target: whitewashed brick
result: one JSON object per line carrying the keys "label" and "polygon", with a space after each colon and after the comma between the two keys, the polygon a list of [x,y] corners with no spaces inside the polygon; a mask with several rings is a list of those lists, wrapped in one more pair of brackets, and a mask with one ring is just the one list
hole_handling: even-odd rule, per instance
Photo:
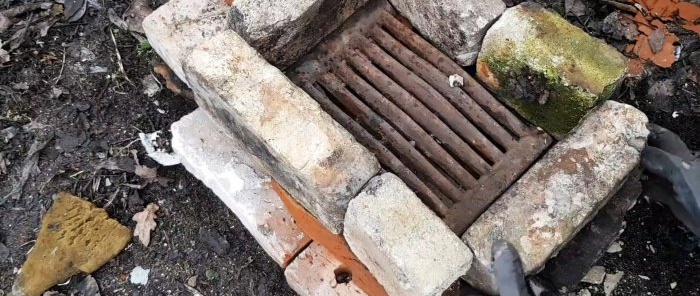
{"label": "whitewashed brick", "polygon": [[647,119],[643,113],[631,106],[607,100],[603,105],[584,118],[583,122],[570,136],[558,143],[519,180],[496,201],[467,231],[462,238],[474,252],[474,263],[466,278],[470,284],[490,293],[495,293],[496,289],[491,272],[492,244],[498,240],[507,241],[514,245],[521,256],[525,272],[531,274],[539,271],[550,257],[555,255],[582,227],[586,225],[616,192],[626,179],[629,173],[639,165],[640,151],[644,148],[649,131],[646,127]]}
{"label": "whitewashed brick", "polygon": [[143,20],[143,26],[150,45],[182,81],[186,81],[182,66],[184,60],[193,48],[227,27],[227,11],[231,8],[224,4],[223,0],[171,0],[161,6]]}
{"label": "whitewashed brick", "polygon": [[351,249],[375,276],[390,295],[439,295],[468,270],[472,260],[472,254],[468,247],[395,175],[387,173],[371,179],[363,192],[350,202],[345,221],[344,235]]}
{"label": "whitewashed brick", "polygon": [[341,126],[322,110],[316,101],[294,84],[278,69],[268,63],[234,31],[222,31],[194,49],[185,63],[185,71],[189,84],[199,96],[198,103],[235,136],[245,142],[248,149],[262,160],[267,171],[308,210],[333,232],[338,234],[342,229],[342,222],[349,200],[353,198],[367,181],[379,171],[379,164],[373,154],[360,144]]}
{"label": "whitewashed brick", "polygon": [[243,149],[238,141],[232,138],[209,117],[204,110],[199,109],[175,122],[171,127],[173,149],[180,157],[183,165],[217,195],[236,215],[265,251],[282,267],[309,242],[309,238],[300,230],[278,196],[271,188],[271,179],[260,170],[257,161]]}

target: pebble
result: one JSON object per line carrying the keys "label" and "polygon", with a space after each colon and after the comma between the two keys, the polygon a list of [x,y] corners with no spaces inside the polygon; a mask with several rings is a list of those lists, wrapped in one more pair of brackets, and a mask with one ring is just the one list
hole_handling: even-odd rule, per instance
{"label": "pebble", "polygon": [[603,283],[606,274],[605,272],[605,268],[602,266],[593,266],[584,277],[581,281],[586,283],[595,284],[599,284]]}
{"label": "pebble", "polygon": [[638,275],[639,278],[646,280],[650,280],[651,279],[647,276],[643,275]]}
{"label": "pebble", "polygon": [[606,296],[610,296],[624,275],[624,272],[620,271],[619,271],[613,274],[607,274],[605,278],[604,285],[604,291]]}
{"label": "pebble", "polygon": [[147,284],[150,271],[149,269],[145,269],[140,266],[137,266],[131,271],[130,276],[130,281],[132,284],[145,285]]}
{"label": "pebble", "polygon": [[82,295],[96,296],[100,296],[101,295],[99,289],[99,287],[95,279],[90,275],[89,275],[82,280],[78,288]]}
{"label": "pebble", "polygon": [[676,288],[677,284],[677,282],[672,282],[670,285],[670,286],[672,290]]}
{"label": "pebble", "polygon": [[195,275],[190,277],[189,277],[187,281],[187,285],[191,287],[196,287],[197,283],[197,279],[199,278]]}
{"label": "pebble", "polygon": [[610,246],[607,251],[607,253],[612,253],[610,254],[617,253],[618,253],[622,251],[622,246],[617,242],[613,242]]}

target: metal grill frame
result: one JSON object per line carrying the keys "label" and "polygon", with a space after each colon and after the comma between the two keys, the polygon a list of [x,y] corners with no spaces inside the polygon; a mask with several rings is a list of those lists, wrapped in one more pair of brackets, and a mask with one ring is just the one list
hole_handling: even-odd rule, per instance
{"label": "metal grill frame", "polygon": [[[456,234],[461,235],[539,156],[552,142],[551,137],[539,129],[527,125],[503,105],[459,66],[415,32],[407,22],[403,20],[386,0],[375,0],[370,2],[290,69],[287,76],[320,103],[322,108],[374,153],[385,168],[400,177]],[[455,74],[464,78],[464,87],[450,87],[448,77]]]}

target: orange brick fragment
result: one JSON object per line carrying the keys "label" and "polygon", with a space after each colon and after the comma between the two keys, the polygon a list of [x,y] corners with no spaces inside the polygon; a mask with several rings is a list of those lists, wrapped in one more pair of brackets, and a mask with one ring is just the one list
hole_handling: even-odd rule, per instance
{"label": "orange brick fragment", "polygon": [[666,34],[666,40],[661,50],[652,57],[651,60],[653,63],[661,67],[668,68],[672,66],[675,61],[675,47],[676,49],[675,43],[679,41],[679,39],[676,35],[672,34]]}
{"label": "orange brick fragment", "polygon": [[682,2],[677,4],[679,16],[690,24],[695,23],[700,17],[700,6],[689,2]]}
{"label": "orange brick fragment", "polygon": [[272,189],[279,195],[283,203],[296,221],[298,226],[303,230],[306,235],[310,236],[314,243],[318,243],[328,250],[352,275],[352,281],[368,295],[386,296],[387,294],[384,288],[354,254],[350,249],[342,235],[334,234],[326,228],[311,214],[293,198],[276,182],[272,181]]}
{"label": "orange brick fragment", "polygon": [[685,24],[687,25],[682,25],[683,28],[690,31],[694,32],[699,35],[700,35],[700,23],[699,25],[695,25]]}
{"label": "orange brick fragment", "polygon": [[641,60],[637,59],[631,59],[628,66],[628,72],[629,76],[634,77],[640,77],[643,75],[644,71],[644,64]]}

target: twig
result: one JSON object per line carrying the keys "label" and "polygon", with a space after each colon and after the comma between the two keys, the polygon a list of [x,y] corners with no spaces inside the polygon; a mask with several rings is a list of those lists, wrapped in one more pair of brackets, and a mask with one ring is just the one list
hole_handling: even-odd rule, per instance
{"label": "twig", "polygon": [[54,85],[56,85],[59,81],[62,76],[62,74],[64,70],[66,58],[66,51],[64,46],[63,50],[62,65],[59,74],[55,79]]}
{"label": "twig", "polygon": [[120,192],[120,188],[118,186],[117,189],[112,195],[106,204],[103,208],[106,208],[110,206],[116,197],[119,192]]}
{"label": "twig", "polygon": [[639,11],[638,10],[637,8],[631,5],[611,0],[599,0],[604,3],[612,6],[618,9],[630,12],[631,13],[635,14]]}
{"label": "twig", "polygon": [[134,84],[129,78],[125,71],[122,61],[122,58],[118,48],[118,46],[112,29],[109,29],[110,33],[111,39],[115,47],[115,51],[117,59],[119,69],[121,73],[127,81],[129,81],[133,86]]}

